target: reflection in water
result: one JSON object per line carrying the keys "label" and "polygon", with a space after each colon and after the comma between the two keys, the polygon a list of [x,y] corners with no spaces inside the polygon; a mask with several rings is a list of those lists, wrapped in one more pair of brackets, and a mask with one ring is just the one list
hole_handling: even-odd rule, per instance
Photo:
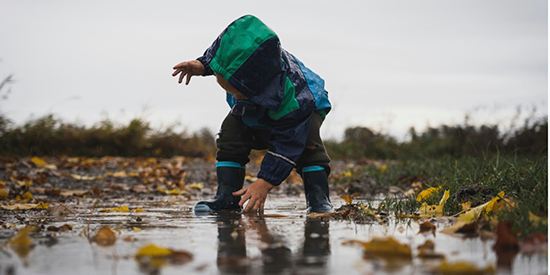
{"label": "reflection in water", "polygon": [[217,265],[221,274],[246,274],[248,269],[247,261],[245,237],[244,227],[240,226],[242,222],[240,213],[232,212],[225,213],[221,213],[217,216],[218,230],[218,242]]}
{"label": "reflection in water", "polygon": [[305,238],[302,250],[301,256],[298,261],[298,265],[303,268],[316,268],[315,274],[324,274],[328,273],[326,269],[326,264],[330,255],[329,230],[329,222],[321,219],[311,219],[307,218],[305,225]]}
{"label": "reflection in water", "polygon": [[[301,248],[294,255],[283,237],[274,234],[269,230],[265,221],[262,217],[247,217],[246,221],[242,219],[241,213],[221,213],[217,216],[218,228],[218,250],[217,261],[218,269],[221,274],[256,274],[260,273],[267,274],[328,274],[327,263],[330,255],[329,232],[329,222],[319,219],[305,219],[304,241]],[[252,262],[247,255],[245,232],[259,236],[262,263],[261,270],[254,270]]]}

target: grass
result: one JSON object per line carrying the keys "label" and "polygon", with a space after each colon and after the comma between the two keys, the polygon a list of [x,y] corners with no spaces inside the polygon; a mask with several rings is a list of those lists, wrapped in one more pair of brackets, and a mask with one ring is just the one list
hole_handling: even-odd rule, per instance
{"label": "grass", "polygon": [[[355,179],[363,172],[368,172],[374,180],[383,186],[397,186],[403,189],[409,189],[421,182],[423,189],[431,187],[441,187],[438,191],[434,192],[434,196],[426,200],[429,205],[438,204],[445,190],[449,190],[451,195],[444,207],[444,216],[452,216],[462,211],[461,202],[470,201],[473,207],[487,202],[501,191],[505,191],[505,197],[511,199],[516,205],[509,211],[504,211],[498,215],[500,219],[512,221],[514,228],[521,229],[520,237],[525,237],[537,232],[547,235],[547,224],[529,222],[529,212],[546,219],[548,207],[548,162],[547,155],[531,156],[502,155],[498,154],[482,157],[466,157],[454,158],[449,156],[433,159],[410,159],[387,162],[382,170],[380,164],[373,164],[358,168],[352,168],[348,171],[336,176],[337,184],[344,185]],[[377,210],[389,213],[401,214],[411,214],[417,212],[422,203],[416,200],[416,195],[402,196],[391,195],[384,198],[380,203]],[[477,193],[467,195],[463,192],[465,187],[476,187]]]}

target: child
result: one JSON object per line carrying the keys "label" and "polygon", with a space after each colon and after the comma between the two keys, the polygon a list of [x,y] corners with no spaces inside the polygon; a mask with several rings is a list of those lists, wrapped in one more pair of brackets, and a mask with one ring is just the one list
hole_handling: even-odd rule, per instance
{"label": "child", "polygon": [[[179,74],[179,84],[186,75],[185,85],[189,83],[191,77],[197,75],[215,75],[218,83],[227,92],[226,99],[232,109],[223,122],[216,143],[218,148],[217,157],[217,170],[218,188],[215,197],[211,200],[198,202],[193,209],[197,212],[228,210],[241,210],[246,200],[248,203],[242,212],[262,211],[268,192],[287,178],[294,167],[303,178],[308,212],[325,213],[333,211],[329,198],[328,177],[330,170],[329,164],[330,160],[319,134],[320,126],[331,107],[323,79],[306,67],[295,57],[281,47],[277,35],[257,18],[251,15],[246,15],[232,22],[218,37],[202,56],[195,60],[182,62],[173,67],[173,77]],[[246,164],[249,160],[251,149],[269,149],[263,159],[257,181],[243,188]]]}

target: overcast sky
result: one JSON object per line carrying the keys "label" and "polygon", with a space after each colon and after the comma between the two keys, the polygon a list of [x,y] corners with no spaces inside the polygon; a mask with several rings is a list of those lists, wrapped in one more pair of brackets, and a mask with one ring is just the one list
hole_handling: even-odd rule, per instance
{"label": "overcast sky", "polygon": [[228,110],[223,89],[218,87],[214,77],[194,77],[189,86],[179,85],[171,75],[173,65],[199,56],[231,21],[245,14],[255,14],[279,35],[282,46],[323,77],[334,108],[325,121],[322,132],[325,138],[341,138],[347,126],[365,126],[403,138],[411,125],[419,130],[444,123],[461,123],[467,113],[473,114],[474,122],[487,123],[507,122],[519,105],[526,109],[537,108],[537,115],[548,115],[548,1],[503,0],[373,1],[202,1],[52,1],[0,0],[0,80],[11,74],[16,81],[7,100],[0,100],[0,111],[18,124],[51,113],[67,122],[74,122],[90,125],[106,118],[123,123],[140,116],[158,127],[179,123],[191,132],[206,126],[215,133]]}

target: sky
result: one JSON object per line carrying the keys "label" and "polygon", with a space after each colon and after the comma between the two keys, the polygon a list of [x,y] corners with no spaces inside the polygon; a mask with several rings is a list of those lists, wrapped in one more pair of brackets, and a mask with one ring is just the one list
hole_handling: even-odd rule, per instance
{"label": "sky", "polygon": [[[420,131],[428,126],[462,123],[468,114],[472,123],[501,124],[504,129],[520,108],[522,115],[548,116],[548,1],[473,0],[317,1],[234,1],[186,1],[160,0],[80,1],[0,0],[0,80],[11,74],[15,81],[9,85],[8,99],[0,99],[0,112],[17,124],[46,115],[52,114],[66,122],[90,126],[104,119],[124,124],[134,118],[142,118],[158,129],[172,126],[193,133],[204,127],[215,133],[229,110],[224,93],[213,77],[194,77],[188,86],[178,84],[171,75],[174,64],[199,57],[229,23],[244,14],[254,14],[278,34],[283,47],[293,54],[324,79],[333,108],[323,124],[322,137],[341,140],[346,127],[362,126],[403,139],[411,125]],[[6,95],[8,89],[2,89],[0,95]]]}

